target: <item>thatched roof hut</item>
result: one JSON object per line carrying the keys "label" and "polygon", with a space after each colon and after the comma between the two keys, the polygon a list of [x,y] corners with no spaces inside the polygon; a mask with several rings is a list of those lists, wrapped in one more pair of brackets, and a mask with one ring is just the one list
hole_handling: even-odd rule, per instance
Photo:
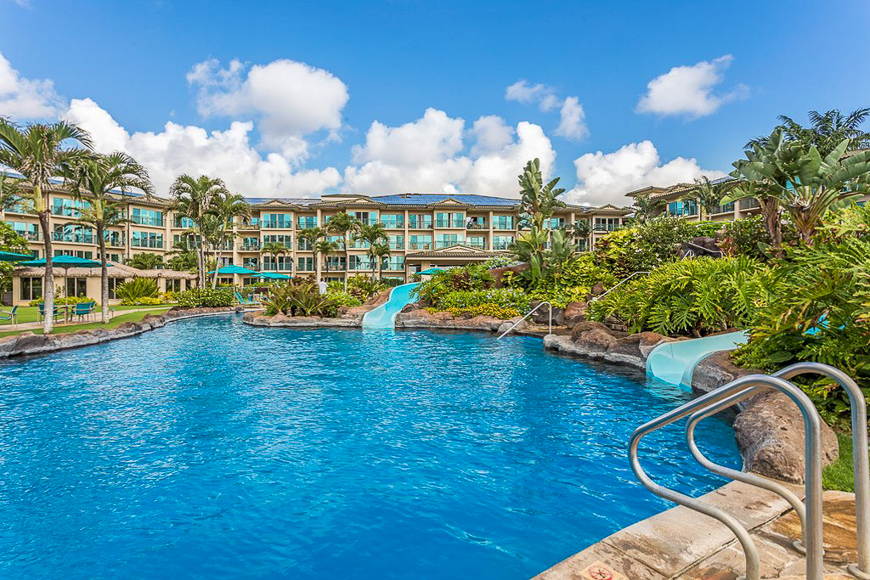
{"label": "thatched roof hut", "polygon": [[[143,270],[120,264],[112,263],[108,270],[108,277],[121,279],[138,278],[180,280],[193,280],[197,278],[196,274],[185,271],[178,271],[163,269]],[[54,268],[55,276],[60,276],[76,278],[101,277],[101,268],[90,268],[72,267],[67,269],[56,266]],[[27,267],[16,269],[12,274],[17,277],[44,277],[45,269],[41,267]]]}

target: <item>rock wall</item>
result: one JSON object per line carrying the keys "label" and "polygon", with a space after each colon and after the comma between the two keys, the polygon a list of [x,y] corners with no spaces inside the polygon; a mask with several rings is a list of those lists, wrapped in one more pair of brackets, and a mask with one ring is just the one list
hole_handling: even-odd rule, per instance
{"label": "rock wall", "polygon": [[243,322],[248,325],[262,327],[279,327],[312,328],[339,327],[357,327],[361,326],[362,315],[339,318],[330,318],[315,316],[307,316],[291,317],[281,314],[270,316],[266,316],[258,312],[248,312],[243,317]]}
{"label": "rock wall", "polygon": [[44,335],[28,332],[0,339],[0,358],[31,355],[45,353],[97,344],[113,340],[132,337],[153,329],[159,328],[172,321],[209,315],[230,313],[236,311],[235,307],[219,308],[173,309],[161,315],[148,315],[138,322],[126,322],[113,329],[99,329],[60,334]]}

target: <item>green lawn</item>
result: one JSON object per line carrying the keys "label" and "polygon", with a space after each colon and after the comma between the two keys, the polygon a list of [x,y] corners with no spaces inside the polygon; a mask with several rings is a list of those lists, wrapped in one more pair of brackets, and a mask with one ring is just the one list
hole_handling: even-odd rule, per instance
{"label": "green lawn", "polygon": [[[17,311],[17,323],[37,322],[38,318],[38,306],[28,307],[19,307]],[[138,309],[152,308],[157,309],[165,308],[167,306],[174,306],[174,304],[168,304],[165,306],[124,306],[118,305],[110,307],[116,312]],[[0,321],[0,327],[11,325],[11,321]],[[5,306],[1,306],[0,310],[7,312],[11,311],[11,307]],[[97,308],[95,312],[101,312],[101,308]]]}
{"label": "green lawn", "polygon": [[832,464],[824,469],[823,474],[823,485],[825,489],[837,490],[854,492],[853,451],[851,434],[837,433],[840,451],[839,458]]}
{"label": "green lawn", "polygon": [[[142,320],[145,316],[153,314],[161,314],[167,311],[172,307],[156,307],[147,311],[134,312],[126,314],[116,315],[108,324],[104,325],[99,322],[92,322],[81,324],[62,326],[56,326],[54,329],[54,334],[60,334],[74,332],[84,330],[92,330],[101,328],[108,329],[116,328],[121,324],[125,322],[134,322]],[[0,332],[0,338],[23,333],[29,331],[38,334],[42,334],[42,328]],[[128,309],[136,307],[128,307]]]}

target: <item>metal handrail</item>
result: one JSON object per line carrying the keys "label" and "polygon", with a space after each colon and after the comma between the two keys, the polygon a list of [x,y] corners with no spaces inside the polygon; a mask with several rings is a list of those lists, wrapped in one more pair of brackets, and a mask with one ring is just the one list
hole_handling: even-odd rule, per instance
{"label": "metal handrail", "polygon": [[807,510],[807,525],[804,540],[807,556],[807,580],[823,580],[822,523],[822,496],[821,419],[813,403],[803,391],[781,377],[762,375],[749,375],[739,378],[705,395],[687,403],[635,429],[630,441],[629,452],[632,470],[643,485],[654,494],[714,518],[728,527],[735,535],[743,548],[746,559],[746,577],[750,580],[760,580],[760,565],[758,551],[748,532],[734,517],[720,509],[689,496],[657,484],[648,476],[639,463],[638,449],[641,439],[649,433],[679,420],[698,411],[710,408],[729,397],[733,398],[732,404],[752,395],[756,387],[769,387],[783,392],[797,404],[804,418],[805,432],[805,478]]}
{"label": "metal handrail", "polygon": [[543,301],[534,308],[522,318],[515,323],[496,339],[499,340],[508,334],[522,322],[530,316],[542,306],[546,304],[549,308],[549,334],[552,334],[552,304],[546,301]]}
{"label": "metal handrail", "polygon": [[713,250],[688,241],[683,243],[689,246],[703,250],[706,252],[718,252],[720,255],[720,257],[724,257],[725,255],[723,251],[719,249]]}
{"label": "metal handrail", "polygon": [[637,275],[642,274],[649,274],[649,271],[639,271],[633,273],[622,280],[602,294],[591,299],[589,302],[590,303],[594,302],[604,297],[611,292],[617,288],[625,282]]}
{"label": "metal handrail", "polygon": [[833,379],[845,390],[850,401],[853,444],[853,464],[855,487],[856,525],[858,563],[849,565],[847,569],[852,575],[863,580],[870,580],[870,461],[868,461],[868,445],[866,400],[862,391],[853,379],[835,367],[819,363],[805,362],[791,365],[773,374],[787,380],[803,374],[817,374]]}

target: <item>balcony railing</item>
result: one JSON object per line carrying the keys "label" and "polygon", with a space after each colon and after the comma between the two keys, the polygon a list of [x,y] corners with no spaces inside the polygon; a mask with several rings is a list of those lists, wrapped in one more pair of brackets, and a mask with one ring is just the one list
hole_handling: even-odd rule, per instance
{"label": "balcony railing", "polygon": [[599,232],[611,232],[620,230],[624,228],[624,225],[618,224],[596,224],[594,227],[594,231]]}
{"label": "balcony railing", "polygon": [[487,250],[487,243],[484,241],[480,242],[476,242],[466,241],[465,244],[467,246],[483,250]]}
{"label": "balcony railing", "polygon": [[432,221],[414,220],[409,220],[409,229],[432,229],[433,227]]}
{"label": "balcony railing", "polygon": [[52,206],[52,215],[56,216],[67,217],[72,217],[76,218],[80,217],[80,209],[67,206]]}
{"label": "balcony railing", "polygon": [[293,230],[293,223],[290,221],[269,221],[265,220],[261,222],[260,229],[284,229]]}
{"label": "balcony railing", "polygon": [[130,219],[133,224],[156,227],[163,227],[164,222],[162,217],[138,216],[134,216]]}
{"label": "balcony railing", "polygon": [[411,250],[432,250],[432,242],[410,242],[407,247]]}
{"label": "balcony railing", "polygon": [[15,233],[22,237],[28,241],[40,241],[40,233],[37,231],[19,231],[17,229]]}
{"label": "balcony railing", "polygon": [[485,221],[479,221],[475,222],[470,220],[466,225],[466,229],[477,230],[484,230],[489,228]]}
{"label": "balcony railing", "polygon": [[436,249],[442,249],[459,245],[466,243],[462,240],[456,240],[454,241],[436,241],[435,245]]}
{"label": "balcony railing", "polygon": [[383,219],[379,222],[387,229],[404,229],[404,219],[394,220],[383,220]]}
{"label": "balcony railing", "polygon": [[76,243],[94,244],[94,234],[89,235],[77,233],[52,232],[52,241]]}
{"label": "balcony railing", "polygon": [[238,249],[240,251],[259,251],[261,246],[257,243],[253,244],[242,243],[244,244],[239,244]]}
{"label": "balcony railing", "polygon": [[161,241],[153,241],[137,239],[131,239],[131,247],[146,248],[155,248],[160,249],[164,248],[164,243]]}
{"label": "balcony railing", "polygon": [[753,198],[746,198],[740,200],[740,209],[743,210],[756,208],[760,208],[760,204],[757,199]]}
{"label": "balcony railing", "polygon": [[516,229],[516,224],[512,222],[505,222],[493,221],[493,230],[501,230],[512,231]]}
{"label": "balcony railing", "polygon": [[110,247],[125,247],[126,245],[125,240],[123,239],[118,239],[108,238],[106,241],[106,245]]}
{"label": "balcony railing", "polygon": [[465,224],[464,220],[459,220],[459,221],[448,219],[437,219],[435,223],[437,228],[465,228]]}

